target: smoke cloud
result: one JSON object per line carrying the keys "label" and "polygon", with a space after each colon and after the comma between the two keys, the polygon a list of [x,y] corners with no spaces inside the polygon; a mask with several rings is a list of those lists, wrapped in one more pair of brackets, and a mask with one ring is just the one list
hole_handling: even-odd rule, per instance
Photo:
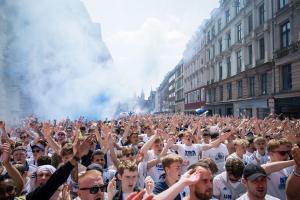
{"label": "smoke cloud", "polygon": [[115,108],[118,102],[125,99],[130,95],[123,91],[121,85],[117,83],[121,76],[116,68],[112,63],[112,58],[101,37],[101,33],[100,24],[92,23],[84,6],[80,0],[8,0],[0,2],[6,24],[6,28],[5,32],[7,37],[5,53],[5,66],[7,69],[7,79],[11,80],[19,85],[22,94],[28,98],[25,107],[30,107],[33,112],[38,116],[45,119],[58,119],[67,117],[76,118],[80,115],[84,115],[95,118],[108,117],[113,116]]}

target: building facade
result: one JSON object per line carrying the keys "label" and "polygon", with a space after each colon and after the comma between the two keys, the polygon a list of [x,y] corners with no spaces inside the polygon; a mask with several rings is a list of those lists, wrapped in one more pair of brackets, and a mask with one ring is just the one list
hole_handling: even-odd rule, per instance
{"label": "building facade", "polygon": [[274,4],[274,20],[273,24],[274,28],[275,43],[274,48],[274,64],[273,68],[274,84],[275,85],[272,98],[270,99],[270,103],[276,114],[282,114],[283,116],[300,118],[300,0],[281,0]]}
{"label": "building facade", "polygon": [[183,83],[183,62],[182,60],[176,65],[175,70],[175,111],[176,113],[180,113],[184,112],[184,95],[183,90],[184,92]]}
{"label": "building facade", "polygon": [[300,118],[300,0],[220,0],[220,6],[212,11],[210,19],[205,21],[201,24],[192,40],[183,54],[183,77],[184,109],[185,113],[195,113],[195,109],[202,107],[208,110],[210,114],[229,115],[264,118],[271,113]]}

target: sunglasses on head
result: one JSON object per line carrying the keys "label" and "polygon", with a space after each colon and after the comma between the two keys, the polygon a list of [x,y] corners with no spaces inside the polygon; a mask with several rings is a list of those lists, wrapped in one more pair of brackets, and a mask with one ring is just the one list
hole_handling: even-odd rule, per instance
{"label": "sunglasses on head", "polygon": [[291,151],[273,151],[277,153],[278,153],[282,156],[285,156],[287,153],[289,156],[290,152]]}
{"label": "sunglasses on head", "polygon": [[90,194],[95,194],[99,192],[99,190],[102,192],[104,192],[107,186],[106,184],[102,185],[96,185],[92,187],[88,188],[79,188],[79,190],[89,190]]}

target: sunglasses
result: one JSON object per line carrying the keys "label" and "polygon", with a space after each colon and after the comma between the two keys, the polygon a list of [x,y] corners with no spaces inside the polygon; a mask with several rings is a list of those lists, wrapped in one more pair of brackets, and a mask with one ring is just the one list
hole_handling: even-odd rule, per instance
{"label": "sunglasses", "polygon": [[32,153],[39,153],[41,151],[38,149],[36,150],[32,150]]}
{"label": "sunglasses", "polygon": [[88,188],[79,188],[79,190],[89,190],[90,194],[95,194],[99,192],[99,189],[102,193],[103,192],[106,190],[107,184],[103,184],[105,185],[98,185]]}
{"label": "sunglasses", "polygon": [[130,154],[125,154],[126,157],[134,156],[134,153],[128,153]]}
{"label": "sunglasses", "polygon": [[277,153],[278,153],[282,156],[285,156],[287,153],[289,156],[290,152],[291,151],[273,151]]}

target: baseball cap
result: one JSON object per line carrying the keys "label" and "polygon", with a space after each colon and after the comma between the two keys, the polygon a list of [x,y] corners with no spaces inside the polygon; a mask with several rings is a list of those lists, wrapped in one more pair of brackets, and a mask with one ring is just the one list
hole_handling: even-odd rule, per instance
{"label": "baseball cap", "polygon": [[261,166],[257,165],[251,163],[246,166],[245,167],[243,173],[243,177],[248,180],[252,181],[261,176],[262,176],[266,177],[267,175],[265,171]]}
{"label": "baseball cap", "polygon": [[31,146],[32,151],[34,148],[37,148],[43,151],[45,150],[45,146],[40,143],[37,143],[32,145]]}

